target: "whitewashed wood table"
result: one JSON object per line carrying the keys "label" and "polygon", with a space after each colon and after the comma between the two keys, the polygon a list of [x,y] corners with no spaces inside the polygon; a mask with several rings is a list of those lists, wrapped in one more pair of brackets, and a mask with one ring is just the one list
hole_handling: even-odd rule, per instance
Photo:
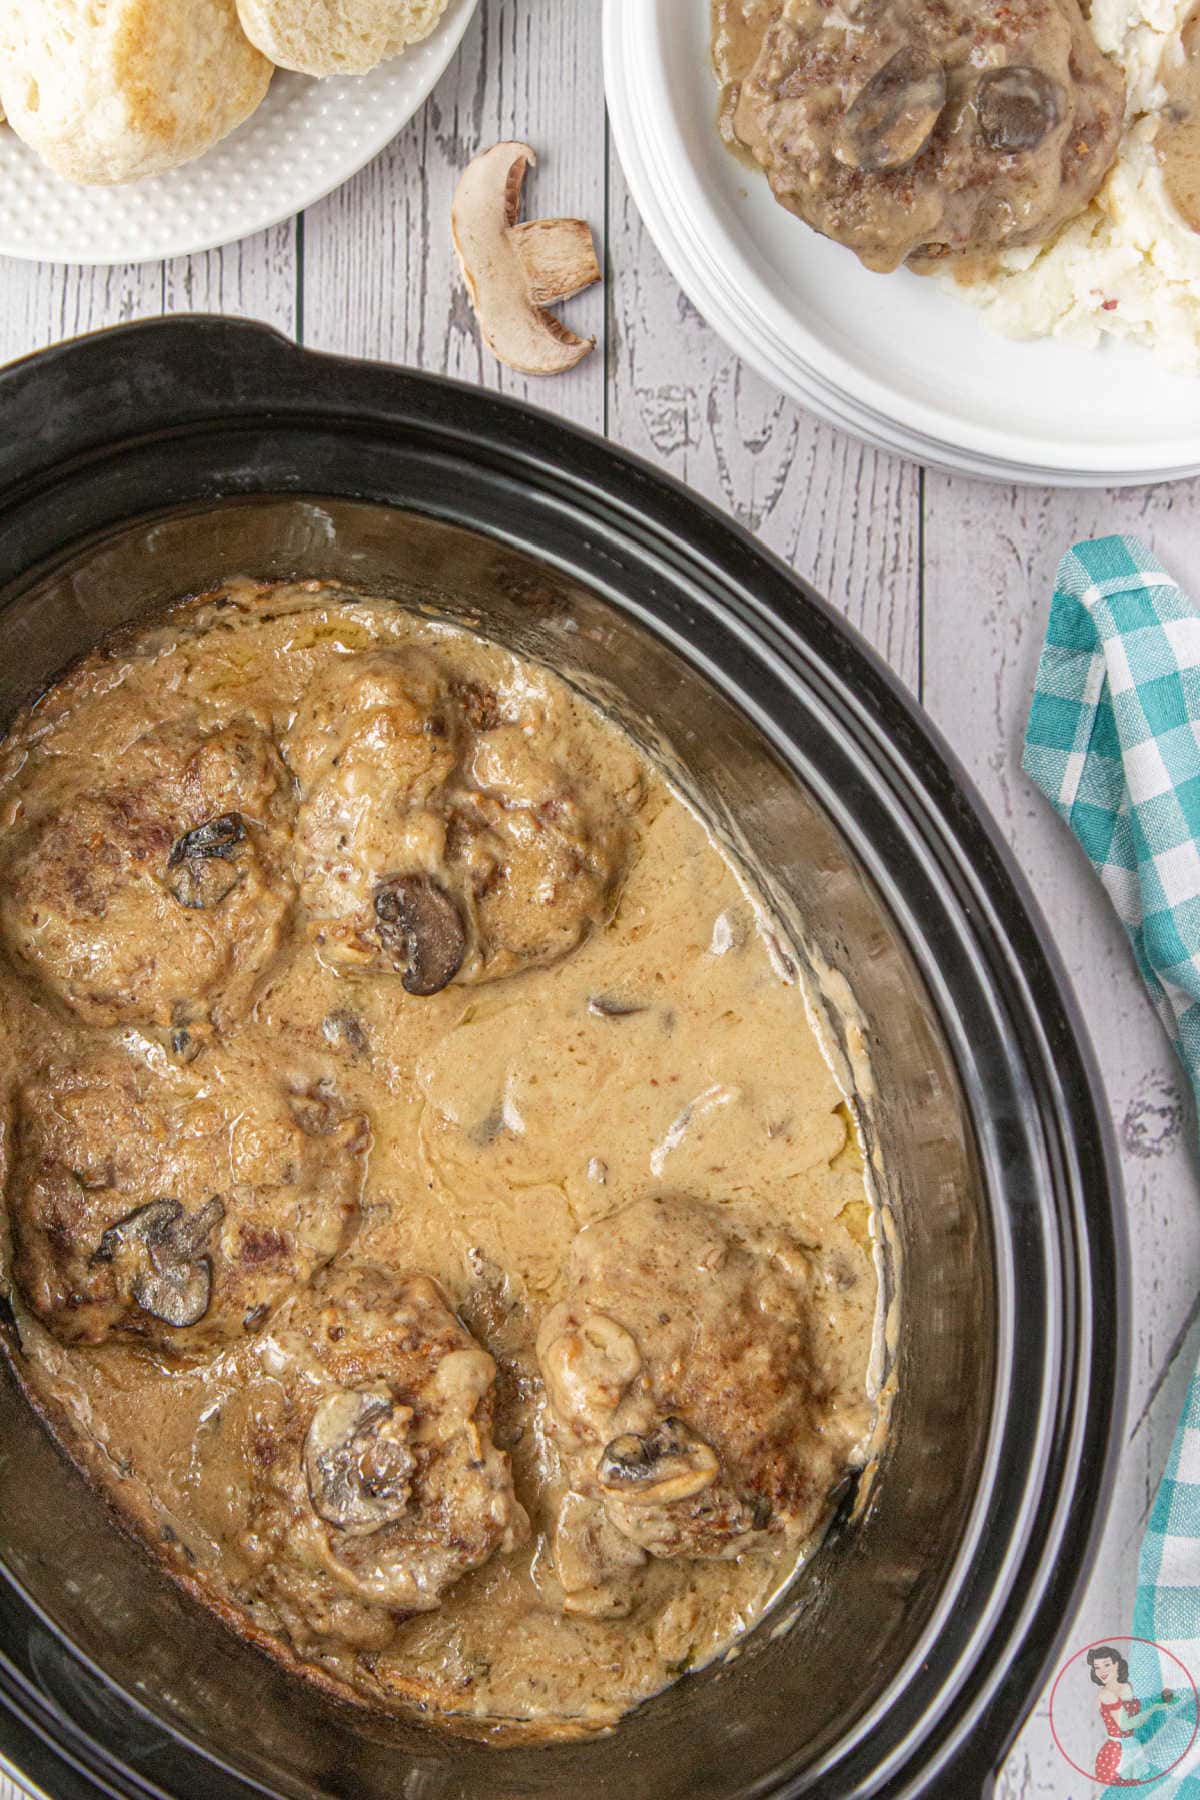
{"label": "whitewashed wood table", "polygon": [[[862,447],[780,398],[730,353],[697,316],[661,263],[628,194],[605,126],[598,5],[544,0],[484,0],[459,57],[421,114],[359,178],[300,217],[223,251],[161,265],[82,270],[0,261],[0,362],[80,332],[159,313],[214,311],[264,320],[312,347],[421,366],[515,394],[608,436],[673,474],[733,514],[838,606],[925,704],[990,804],[1049,918],[1098,1050],[1124,1165],[1135,1283],[1132,1403],[1108,1529],[1072,1638],[1077,1645],[1130,1627],[1138,1543],[1200,1343],[1200,1212],[1193,1112],[1173,1057],[1145,999],[1119,928],[1075,846],[1019,771],[1019,746],[1056,559],[1076,537],[1136,528],[1184,580],[1200,584],[1200,481],[1128,492],[1082,494],[977,484],[932,473]],[[586,216],[605,248],[606,283],[570,304],[570,324],[598,338],[598,350],[570,375],[541,383],[510,374],[482,352],[449,241],[449,202],[458,171],[476,150],[512,135],[532,141],[542,158],[530,187],[530,216]],[[1081,1800],[1095,1788],[1069,1772],[1052,1745],[1043,1699],[1020,1736],[997,1788],[998,1800]],[[17,1800],[1,1775],[0,1800]]]}

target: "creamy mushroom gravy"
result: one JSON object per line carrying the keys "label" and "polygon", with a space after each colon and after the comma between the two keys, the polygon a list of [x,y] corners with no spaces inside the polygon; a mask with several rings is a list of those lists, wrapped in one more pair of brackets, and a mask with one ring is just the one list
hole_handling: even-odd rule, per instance
{"label": "creamy mushroom gravy", "polygon": [[1164,81],[1166,100],[1157,131],[1156,145],[1162,162],[1165,188],[1183,218],[1195,230],[1200,230],[1200,8],[1192,8],[1180,32],[1180,55],[1173,63],[1164,58]]}
{"label": "creamy mushroom gravy", "polygon": [[877,1230],[856,1129],[768,915],[689,806],[624,734],[553,674],[453,625],[326,586],[230,584],[98,649],[16,721],[0,760],[0,908],[8,1287],[19,1326],[18,1374],[62,1441],[174,1575],[268,1649],[364,1701],[544,1738],[597,1729],[746,1632],[813,1545],[876,1426]]}
{"label": "creamy mushroom gravy", "polygon": [[848,0],[712,0],[712,56],[721,92],[719,119],[724,141],[761,164],[777,201],[821,233],[851,248],[868,268],[886,272],[904,263],[925,272],[952,260],[1043,242],[1091,201],[1117,152],[1125,88],[1121,71],[1101,55],[1076,0]]}

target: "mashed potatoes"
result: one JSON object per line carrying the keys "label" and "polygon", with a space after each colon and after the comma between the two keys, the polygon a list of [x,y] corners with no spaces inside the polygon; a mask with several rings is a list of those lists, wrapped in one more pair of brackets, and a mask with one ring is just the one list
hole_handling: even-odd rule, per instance
{"label": "mashed potatoes", "polygon": [[1166,189],[1156,141],[1167,96],[1163,78],[1182,57],[1181,31],[1195,0],[1094,0],[1090,23],[1100,48],[1125,67],[1128,86],[1126,126],[1117,161],[1093,203],[1047,245],[1004,252],[981,277],[941,276],[942,284],[983,309],[990,323],[1009,335],[1027,338],[1052,336],[1094,347],[1106,338],[1142,342],[1179,370],[1200,372],[1200,235],[1183,220]]}

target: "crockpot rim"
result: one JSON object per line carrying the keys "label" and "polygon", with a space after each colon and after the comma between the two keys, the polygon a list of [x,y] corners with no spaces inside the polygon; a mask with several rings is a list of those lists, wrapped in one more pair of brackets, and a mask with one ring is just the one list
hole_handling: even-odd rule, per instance
{"label": "crockpot rim", "polygon": [[[1093,1140],[1082,1147],[1099,1167],[1107,1208],[1100,1233],[1094,1192],[1073,1266],[1094,1281],[1104,1275],[1114,1311],[1087,1343],[1091,1368],[1080,1404],[1084,1432],[1098,1429],[1096,1391],[1104,1385],[1115,1399],[1100,1422],[1105,1440],[1092,1455],[1095,1494],[1083,1500],[1074,1487],[1057,1496],[1073,1512],[1083,1505],[1088,1523],[1067,1582],[1048,1576],[1037,1597],[1042,1614],[1055,1602],[1058,1628],[1043,1634],[1033,1673],[1023,1670],[1017,1703],[991,1695],[987,1710],[958,1736],[995,1767],[1065,1634],[1086,1573],[1087,1557],[1102,1527],[1124,1408],[1128,1367],[1128,1255],[1115,1144],[1098,1069],[1073,991],[1042,915],[994,822],[957,758],[915,700],[851,625],[784,564],[709,502],[607,440],[514,400],[452,380],[307,350],[260,324],[197,315],[137,322],[35,352],[0,373],[0,417],[13,384],[94,352],[98,346],[126,349],[149,337],[165,358],[198,356],[205,341],[234,345],[259,374],[270,360],[321,372],[330,390],[318,401],[279,406],[212,395],[180,418],[168,392],[135,394],[131,402],[149,416],[148,435],[196,433],[207,423],[301,426],[305,417],[336,423],[338,371],[349,381],[369,371],[372,399],[343,410],[351,429],[394,424],[444,436],[518,467],[535,468],[562,489],[601,490],[632,531],[636,520],[666,550],[732,594],[734,587],[753,602],[758,639],[773,633],[801,659],[844,679],[848,670],[877,689],[909,741],[893,758],[914,781],[938,786],[953,823],[938,814],[939,827],[957,845],[963,831],[979,835],[1008,894],[998,894],[993,929],[1017,961],[1003,925],[1024,925],[1049,979],[1047,1017],[1056,1008],[1083,1081],[1079,1093],[1060,1095],[1054,1118],[1090,1128]],[[63,456],[53,449],[54,427],[0,447],[0,498],[28,499],[40,487],[80,473],[107,449],[132,447],[140,434],[111,428],[107,415]],[[657,496],[660,512],[683,509],[706,543],[681,549],[663,522],[638,509],[647,496]],[[799,598],[820,619],[825,641],[816,649],[794,605]],[[233,490],[229,499],[310,497],[309,485],[301,491]],[[482,421],[482,442],[446,415],[464,407]],[[1028,993],[1019,1000],[1022,1022],[1043,1027],[1043,1013]],[[589,468],[567,472],[566,453],[572,449]],[[623,480],[624,492],[616,497],[604,484]],[[1098,1359],[1105,1361],[1104,1383],[1096,1378]],[[778,1793],[794,1791],[787,1777]],[[184,1738],[194,1754],[210,1756]],[[975,1777],[985,1778],[974,1755]],[[554,442],[564,454],[554,462]]]}

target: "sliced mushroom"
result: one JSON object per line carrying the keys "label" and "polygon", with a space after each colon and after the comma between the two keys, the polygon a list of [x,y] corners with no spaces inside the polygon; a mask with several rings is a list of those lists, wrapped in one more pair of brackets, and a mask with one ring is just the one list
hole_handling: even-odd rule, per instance
{"label": "sliced mushroom", "polygon": [[511,241],[524,273],[527,294],[532,305],[541,308],[570,299],[601,278],[590,227],[581,219],[554,219],[522,222],[511,227]]}
{"label": "sliced mushroom", "polygon": [[589,1013],[602,1018],[615,1019],[637,1015],[648,1010],[645,1004],[621,999],[605,995],[594,995],[588,998],[587,1007]]}
{"label": "sliced mushroom", "polygon": [[834,145],[834,156],[845,166],[871,173],[900,170],[915,160],[927,144],[946,102],[946,75],[940,62],[928,51],[912,44],[897,51],[858,93],[839,126]]}
{"label": "sliced mushroom", "polygon": [[576,365],[594,347],[595,338],[579,338],[545,307],[570,297],[601,278],[589,226],[579,218],[519,222],[522,191],[527,169],[537,163],[534,151],[526,144],[508,140],[475,157],[460,179],[452,206],[452,232],[468,290],[486,346],[505,364],[527,374],[558,374]]}
{"label": "sliced mushroom", "polygon": [[185,1026],[173,1028],[170,1034],[169,1045],[171,1055],[183,1064],[189,1064],[195,1060],[203,1048],[203,1041]]}
{"label": "sliced mushroom", "polygon": [[417,1461],[407,1439],[414,1409],[395,1403],[389,1389],[382,1385],[355,1390],[339,1389],[319,1402],[305,1441],[304,1466],[310,1498],[317,1515],[349,1536],[367,1536],[402,1518],[407,1510]]}
{"label": "sliced mushroom", "polygon": [[241,872],[232,863],[246,840],[246,830],[240,814],[233,812],[211,819],[181,836],[175,843],[169,855],[167,885],[174,898],[184,907],[195,910],[208,909],[220,903],[241,879]]}
{"label": "sliced mushroom", "polygon": [[215,817],[181,836],[173,847],[168,864],[173,865],[192,858],[230,857],[245,840],[245,828],[240,814],[234,812]]}
{"label": "sliced mushroom", "polygon": [[392,959],[406,991],[417,996],[430,997],[445,988],[459,971],[466,953],[466,932],[461,914],[453,897],[428,875],[399,875],[389,878],[376,889],[374,903],[379,941]]}
{"label": "sliced mushroom", "polygon": [[599,1468],[599,1482],[604,1491],[620,1499],[665,1504],[693,1497],[712,1485],[719,1472],[719,1460],[713,1448],[692,1434],[679,1418],[667,1417],[645,1435],[626,1433],[608,1442],[602,1453]]}
{"label": "sliced mushroom", "polygon": [[990,148],[1003,153],[1014,153],[1034,149],[1058,126],[1063,116],[1063,93],[1057,82],[1040,70],[1026,66],[1013,66],[990,70],[981,77],[976,93],[975,103],[981,134]]}
{"label": "sliced mushroom", "polygon": [[336,1049],[341,1050],[352,1056],[358,1056],[366,1050],[368,1043],[367,1034],[359,1017],[345,1009],[336,1009],[325,1016],[322,1022],[322,1032],[326,1042]]}
{"label": "sliced mushroom", "polygon": [[146,1313],[177,1329],[197,1325],[210,1307],[212,1284],[212,1261],[203,1251],[212,1232],[224,1217],[224,1206],[215,1195],[191,1217],[176,1199],[165,1198],[149,1203],[103,1232],[96,1259],[130,1267],[130,1292],[136,1304]]}

